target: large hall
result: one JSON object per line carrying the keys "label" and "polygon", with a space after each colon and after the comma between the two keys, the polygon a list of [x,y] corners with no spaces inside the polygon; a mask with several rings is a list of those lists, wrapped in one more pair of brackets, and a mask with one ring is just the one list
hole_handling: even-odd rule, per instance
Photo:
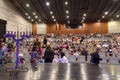
{"label": "large hall", "polygon": [[0,80],[120,80],[120,66],[119,68],[120,62],[120,0],[0,0]]}

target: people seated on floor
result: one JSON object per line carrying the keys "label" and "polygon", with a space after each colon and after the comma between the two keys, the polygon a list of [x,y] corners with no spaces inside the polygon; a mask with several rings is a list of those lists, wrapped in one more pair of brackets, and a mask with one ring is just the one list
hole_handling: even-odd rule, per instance
{"label": "people seated on floor", "polygon": [[[100,34],[94,33],[96,34],[79,34],[65,35],[67,34],[56,35],[54,34],[55,37],[47,37],[47,42],[49,42],[49,45],[51,48],[50,53],[48,49],[49,48],[45,48],[48,46],[48,43],[46,47],[42,48],[43,44],[44,36],[47,36],[45,35],[40,35],[31,36],[32,40],[33,39],[32,41],[28,41],[30,45],[27,46],[29,47],[24,47],[24,45],[19,46],[22,47],[20,48],[26,50],[26,55],[28,51],[28,53],[32,53],[33,52],[33,54],[30,54],[32,60],[29,61],[32,62],[40,62],[39,60],[39,56],[44,56],[45,60],[45,62],[51,62],[52,64],[54,55],[51,57],[51,52],[53,53],[57,53],[55,52],[58,51],[57,54],[61,55],[59,54],[62,52],[66,53],[65,54],[65,56],[69,61],[67,62],[76,62],[76,60],[74,59],[71,60],[71,58],[75,58],[74,54],[74,50],[76,50],[78,52],[78,56],[79,62],[83,62],[81,60],[82,58],[84,62],[89,62],[89,58],[90,56],[88,55],[96,51],[96,49],[95,49],[97,44],[101,45],[102,46],[101,48],[101,52],[100,57],[102,54],[102,60],[103,58],[102,62],[105,61],[104,63],[107,63],[106,59],[110,61],[108,62],[112,64],[111,60],[115,59],[114,60],[116,61],[120,59],[120,54],[119,56],[120,48],[119,50],[120,46],[118,44],[117,38],[120,34],[118,32],[117,36],[116,34]],[[74,36],[75,37],[80,38],[83,36],[85,39],[80,43],[82,44],[78,43],[76,43],[71,39],[75,40]],[[87,46],[84,48],[88,51],[87,55],[88,53],[87,57],[85,54],[87,53],[81,49],[85,46]],[[108,51],[109,45],[111,45],[111,50]],[[40,36],[41,39],[37,41],[36,38],[36,37],[38,38]],[[11,57],[13,61],[14,58],[12,56],[16,56],[13,54],[12,55]],[[33,47],[35,47],[37,48],[33,51]],[[5,59],[9,59],[10,58],[6,56]],[[117,47],[115,48],[112,46],[116,45]],[[7,51],[9,51],[9,47],[7,47]],[[15,50],[16,51],[10,53],[16,53],[15,52],[17,51]],[[110,52],[112,49],[112,54]],[[80,53],[84,55],[79,55]],[[5,49],[5,46],[2,48]],[[118,50],[118,54],[117,55],[117,50]],[[32,57],[35,57],[33,60]],[[112,55],[113,53],[113,56],[111,56],[109,55]],[[49,55],[49,59],[48,61],[48,57]],[[84,57],[85,55],[85,59],[84,61]],[[114,55],[116,56],[118,57],[115,57],[114,56]],[[39,45],[40,42],[40,47]],[[47,58],[46,56],[47,53]],[[117,37],[115,37],[116,35]],[[34,40],[35,38],[35,42]],[[35,55],[34,53],[35,51]],[[48,54],[49,52],[50,54]],[[112,57],[113,57],[114,57],[113,59]],[[37,44],[37,47],[36,46]]]}

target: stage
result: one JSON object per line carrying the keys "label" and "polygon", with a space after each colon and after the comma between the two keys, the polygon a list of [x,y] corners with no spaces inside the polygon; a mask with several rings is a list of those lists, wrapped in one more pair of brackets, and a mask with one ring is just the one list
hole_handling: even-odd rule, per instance
{"label": "stage", "polygon": [[11,74],[5,70],[8,68],[13,68],[13,64],[1,65],[0,66],[0,80],[120,80],[120,69],[119,65],[100,64],[98,67],[98,65],[90,64],[80,64],[74,63],[64,64],[42,63],[40,64],[36,64],[38,65],[32,64],[25,64],[24,63],[23,68],[28,68],[28,71],[23,72],[18,70],[19,71],[13,72],[11,72]]}

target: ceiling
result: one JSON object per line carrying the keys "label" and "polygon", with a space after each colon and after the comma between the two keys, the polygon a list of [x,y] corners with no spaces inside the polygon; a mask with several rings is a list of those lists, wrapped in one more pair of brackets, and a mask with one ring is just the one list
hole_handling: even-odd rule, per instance
{"label": "ceiling", "polygon": [[99,21],[100,22],[114,20],[120,20],[120,0],[10,0],[15,7],[21,12],[21,15],[23,15],[25,19],[31,22],[42,23],[74,23],[91,22],[95,22]]}

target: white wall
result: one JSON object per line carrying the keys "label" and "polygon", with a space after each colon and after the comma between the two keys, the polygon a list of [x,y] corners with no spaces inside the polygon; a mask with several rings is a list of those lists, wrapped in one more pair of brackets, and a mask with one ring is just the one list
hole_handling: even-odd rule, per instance
{"label": "white wall", "polygon": [[37,34],[46,34],[46,24],[37,24]]}
{"label": "white wall", "polygon": [[32,24],[25,20],[20,14],[16,8],[16,6],[15,8],[11,2],[8,1],[10,0],[0,0],[0,19],[2,19],[7,21],[6,30],[7,31],[16,31],[17,29],[17,25],[20,32],[25,32],[26,30],[26,29],[30,31],[32,31]]}
{"label": "white wall", "polygon": [[108,22],[108,33],[120,33],[120,21],[111,21],[113,22]]}

